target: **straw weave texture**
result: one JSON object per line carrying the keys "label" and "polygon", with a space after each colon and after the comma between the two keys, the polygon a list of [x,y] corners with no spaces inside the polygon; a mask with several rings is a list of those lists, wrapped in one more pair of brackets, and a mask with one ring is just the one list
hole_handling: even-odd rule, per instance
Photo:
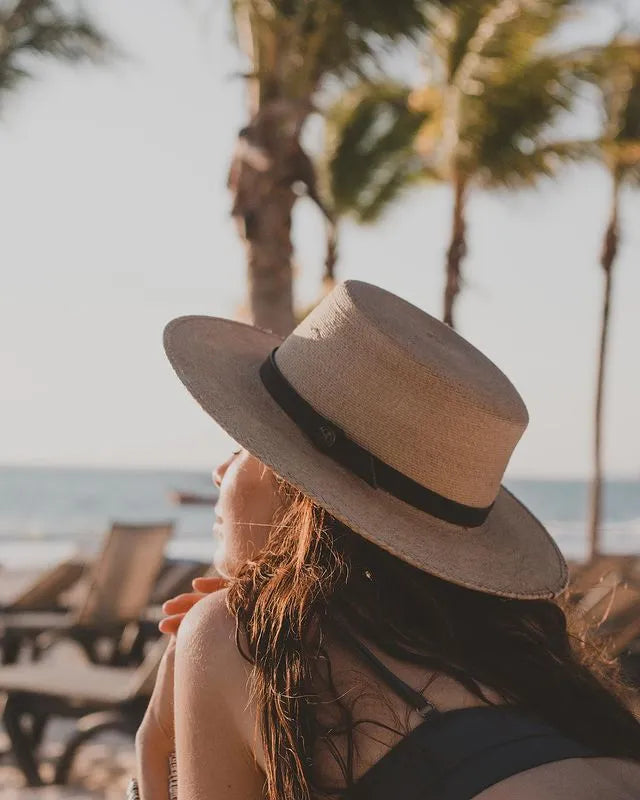
{"label": "straw weave texture", "polygon": [[[458,502],[482,508],[495,500],[509,459],[528,421],[523,400],[502,372],[465,340],[423,312],[393,295],[397,308],[386,305],[385,330],[366,316],[366,301],[371,299],[357,281],[340,285],[307,316],[277,350],[276,362],[290,384],[320,413],[345,430],[348,436],[385,462],[422,485]],[[416,325],[407,310],[419,312],[421,325]]]}

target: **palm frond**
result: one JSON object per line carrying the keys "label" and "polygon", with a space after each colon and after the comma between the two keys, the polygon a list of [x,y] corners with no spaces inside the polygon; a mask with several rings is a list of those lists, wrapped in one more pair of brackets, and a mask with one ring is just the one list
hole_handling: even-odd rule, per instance
{"label": "palm frond", "polygon": [[115,55],[116,49],[109,42],[106,36],[82,14],[71,15],[59,7],[51,0],[22,0],[0,12],[0,32],[4,33],[0,41],[0,94],[13,90],[23,81],[31,76],[31,59],[35,57],[52,57],[71,62],[76,62],[84,59],[97,60]]}
{"label": "palm frond", "polygon": [[39,55],[49,55],[72,62],[87,59],[96,60],[104,56],[107,43],[107,39],[86,20],[71,21],[63,18],[59,19],[52,18],[51,20],[34,23],[21,41],[16,42],[16,48],[23,53],[31,53]]}
{"label": "palm frond", "polygon": [[571,162],[578,163],[589,159],[598,160],[601,156],[600,142],[596,140],[567,140],[538,145],[530,148],[523,145],[519,147],[515,146],[504,151],[500,159],[489,167],[482,167],[475,173],[475,179],[478,184],[486,188],[499,188],[516,189],[532,187],[542,178],[554,178],[565,165]]}
{"label": "palm frond", "polygon": [[625,169],[624,173],[622,177],[623,182],[628,185],[636,188],[640,188],[640,161],[634,165]]}
{"label": "palm frond", "polygon": [[452,4],[438,2],[427,4],[427,17],[429,24],[429,32],[427,46],[432,49],[443,66],[442,80],[450,82],[456,74],[467,51],[469,42],[474,35],[487,11],[495,4],[495,0],[480,0],[476,3],[468,2],[456,2]]}
{"label": "palm frond", "polygon": [[425,182],[431,178],[437,179],[426,171],[417,158],[413,165],[398,161],[379,175],[376,183],[371,185],[368,192],[359,198],[360,204],[354,211],[359,222],[366,224],[374,223],[397,201],[417,185]]}
{"label": "palm frond", "polygon": [[620,141],[636,140],[640,139],[640,69],[633,74],[630,86],[627,93],[623,111],[621,115],[620,125],[617,135]]}
{"label": "palm frond", "polygon": [[388,203],[407,187],[426,174],[423,164],[414,147],[414,140],[427,115],[423,112],[412,111],[407,104],[409,92],[407,88],[390,84],[361,86],[344,95],[327,114],[327,142],[324,169],[325,178],[336,214],[352,213],[361,221],[372,221],[380,215]]}
{"label": "palm frond", "polygon": [[561,21],[572,11],[575,4],[574,0],[483,0],[476,2],[469,0],[459,0],[451,4],[435,3],[436,8],[428,17],[434,24],[428,32],[429,42],[445,65],[444,78],[448,83],[457,85],[464,92],[467,81],[477,81],[486,72],[529,57],[543,38],[553,31]]}
{"label": "palm frond", "polygon": [[576,15],[581,4],[578,0],[499,0],[485,18],[480,30],[479,42],[474,47],[473,51],[489,62],[496,60],[504,64],[519,64],[540,55],[548,49],[547,44],[548,38],[555,32],[559,25]]}
{"label": "palm frond", "polygon": [[555,54],[556,61],[579,79],[584,81],[588,81],[596,85],[607,84],[611,76],[618,71],[620,67],[629,68],[636,70],[640,69],[640,44],[637,39],[624,36],[618,36],[604,45],[579,47]]}
{"label": "palm frond", "polygon": [[606,119],[604,140],[602,148],[605,161],[620,183],[638,184],[640,176],[640,66],[626,59],[623,63],[612,66],[601,82]]}
{"label": "palm frond", "polygon": [[[424,176],[426,164],[440,180],[459,173],[487,187],[532,185],[538,177],[553,176],[565,162],[598,157],[598,142],[549,142],[556,121],[572,107],[582,82],[601,68],[600,63],[611,63],[628,51],[628,43],[604,48],[591,48],[557,53],[543,46],[548,35],[577,8],[575,0],[459,0],[448,7],[444,3],[430,2],[428,41],[444,67],[437,76],[437,82],[410,93],[409,111],[424,114],[419,132],[414,127],[394,129],[398,119],[380,135],[381,118],[389,121],[388,98],[378,95],[344,98],[331,123],[341,132],[331,146],[330,181],[338,211],[351,210],[361,219],[376,215],[386,197],[394,198],[403,185],[410,186],[416,175]],[[402,107],[406,106],[406,97],[400,97]]]}
{"label": "palm frond", "polygon": [[311,95],[328,75],[343,79],[368,75],[367,69],[377,63],[382,46],[406,37],[413,38],[424,29],[423,0],[398,0],[392,3],[384,0],[232,0],[232,8],[238,40],[252,64],[251,72],[261,76],[261,93],[264,99],[276,94],[299,97]]}
{"label": "palm frond", "polygon": [[544,56],[504,71],[497,78],[484,84],[482,93],[477,96],[465,97],[461,102],[459,138],[462,144],[456,156],[461,169],[472,172],[475,164],[488,168],[498,165],[504,154],[518,148],[518,143],[524,141],[535,141],[548,130],[561,113],[570,110],[577,84],[572,76],[566,73],[553,57]]}
{"label": "palm frond", "polygon": [[[417,142],[424,154],[429,148],[440,162],[439,172],[450,176],[456,173],[470,177],[481,172],[485,176],[495,167],[496,173],[514,179],[512,171],[515,165],[526,165],[528,177],[535,159],[528,161],[527,156],[541,145],[564,113],[570,111],[587,76],[595,72],[595,60],[600,47],[565,52],[550,48],[548,38],[581,5],[575,0],[486,0],[478,4],[461,0],[448,9],[440,8],[434,26],[426,36],[446,69],[435,72],[437,84],[414,94],[416,108],[427,109],[438,93],[442,120],[438,131],[432,121]],[[543,174],[549,171],[542,153],[537,153]],[[619,56],[612,49],[607,58]]]}
{"label": "palm frond", "polygon": [[[374,34],[391,39],[414,33],[422,29],[424,24],[423,3],[419,0],[403,0],[391,3],[387,0],[342,0],[339,4],[345,25],[353,27],[354,31],[368,31]],[[306,5],[306,0],[298,0],[302,5]],[[319,6],[323,3],[316,1]]]}
{"label": "palm frond", "polygon": [[20,83],[24,81],[30,77],[30,73],[25,70],[18,67],[7,61],[0,59],[0,98],[3,93],[11,91],[18,87]]}

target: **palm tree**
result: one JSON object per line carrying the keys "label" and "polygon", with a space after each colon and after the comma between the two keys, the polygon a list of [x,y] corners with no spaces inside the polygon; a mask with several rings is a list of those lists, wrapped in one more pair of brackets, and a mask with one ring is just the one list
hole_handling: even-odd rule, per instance
{"label": "palm tree", "polygon": [[296,201],[303,190],[320,207],[329,227],[328,269],[331,274],[336,254],[332,238],[332,214],[320,196],[313,163],[301,144],[301,135],[306,121],[318,108],[321,93],[330,78],[341,80],[369,73],[379,47],[421,28],[420,0],[366,0],[233,0],[232,9],[238,43],[248,63],[247,82],[247,124],[239,133],[229,175],[229,187],[233,196],[232,212],[247,253],[248,281],[247,305],[252,323],[285,336],[294,327],[291,216]]}
{"label": "palm tree", "polygon": [[636,57],[617,61],[604,75],[601,82],[606,120],[602,149],[603,158],[611,177],[611,205],[600,258],[604,281],[603,301],[600,332],[595,404],[594,471],[590,499],[589,547],[591,559],[599,554],[599,536],[602,506],[602,441],[604,388],[614,266],[620,242],[619,213],[621,194],[624,185],[640,187],[640,62],[640,46],[636,45]]}
{"label": "palm tree", "polygon": [[[427,4],[428,20],[425,48],[429,79],[423,88],[362,85],[346,94],[332,110],[326,157],[328,178],[337,214],[351,212],[361,221],[372,221],[406,188],[423,179],[446,181],[453,189],[452,226],[446,260],[443,320],[454,326],[454,308],[462,283],[462,265],[466,250],[466,207],[473,189],[514,188],[533,186],[542,176],[554,176],[563,163],[597,153],[594,142],[554,141],[549,134],[561,114],[571,109],[587,58],[587,52],[551,52],[543,46],[574,5],[567,0],[488,0],[472,3],[459,0],[446,8],[437,3]],[[345,178],[346,163],[351,166],[351,175]]]}
{"label": "palm tree", "polygon": [[68,12],[51,0],[19,0],[4,5],[0,12],[0,103],[5,93],[14,89],[30,76],[30,57],[47,56],[73,62],[88,58],[96,58],[107,50],[107,42],[105,36],[86,18],[80,14]]}

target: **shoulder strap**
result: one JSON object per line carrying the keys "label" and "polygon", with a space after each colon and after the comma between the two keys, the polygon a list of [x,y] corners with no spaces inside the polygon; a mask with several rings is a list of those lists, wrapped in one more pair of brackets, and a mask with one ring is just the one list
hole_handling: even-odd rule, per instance
{"label": "shoulder strap", "polygon": [[353,632],[344,621],[333,615],[332,620],[339,634],[360,653],[368,664],[393,691],[409,705],[415,709],[423,716],[436,712],[435,707],[419,692],[411,687],[396,675],[374,655],[371,651]]}
{"label": "shoulder strap", "polygon": [[570,758],[591,757],[597,755],[584,745],[564,736],[546,723],[505,707],[479,707],[454,710],[429,717],[389,751],[360,778],[346,796],[351,800],[388,800],[391,792],[400,793],[404,800],[471,800],[487,788],[513,775],[543,764]]}

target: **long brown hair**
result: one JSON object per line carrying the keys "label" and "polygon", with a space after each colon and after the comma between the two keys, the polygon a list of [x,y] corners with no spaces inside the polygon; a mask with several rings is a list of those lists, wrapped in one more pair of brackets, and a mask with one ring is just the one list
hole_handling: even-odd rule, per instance
{"label": "long brown hair", "polygon": [[[253,664],[251,690],[259,712],[258,723],[265,754],[268,797],[272,800],[302,800],[338,792],[315,784],[312,763],[320,740],[332,751],[344,778],[344,788],[353,784],[353,719],[349,707],[334,693],[336,706],[341,710],[347,741],[346,760],[331,743],[332,733],[319,725],[312,692],[324,631],[338,612],[356,631],[392,656],[450,675],[486,702],[480,684],[492,688],[509,704],[532,712],[603,755],[640,760],[640,726],[627,706],[615,669],[584,636],[569,632],[566,614],[556,601],[506,599],[454,585],[406,564],[355,533],[280,477],[276,478],[283,500],[265,549],[243,567],[228,589],[227,604],[237,621],[237,643],[242,654]],[[332,686],[329,662],[326,680]]]}

